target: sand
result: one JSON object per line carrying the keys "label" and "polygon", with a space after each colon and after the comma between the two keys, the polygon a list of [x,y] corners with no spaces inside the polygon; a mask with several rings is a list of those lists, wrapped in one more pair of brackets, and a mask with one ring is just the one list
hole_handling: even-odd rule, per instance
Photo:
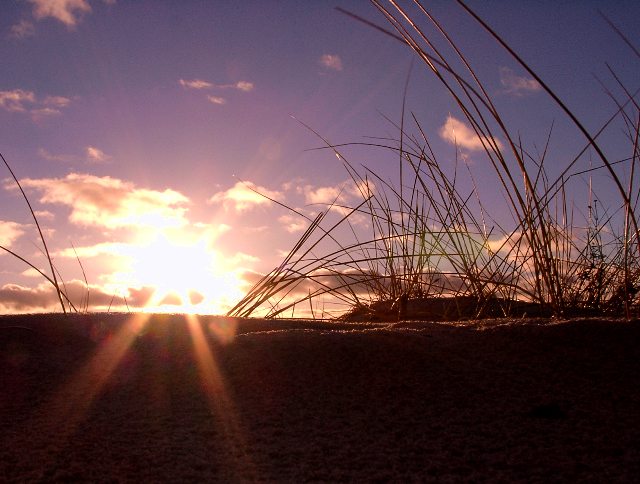
{"label": "sand", "polygon": [[640,480],[640,321],[590,320],[553,321],[541,319],[447,323],[358,324],[204,318],[191,323],[182,316],[91,315],[0,316],[0,482],[68,481],[151,482],[255,481],[288,482],[322,481],[628,482]]}

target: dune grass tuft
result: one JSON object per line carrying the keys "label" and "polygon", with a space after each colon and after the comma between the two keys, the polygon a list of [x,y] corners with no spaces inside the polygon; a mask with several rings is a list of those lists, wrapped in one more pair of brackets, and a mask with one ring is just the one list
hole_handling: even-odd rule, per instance
{"label": "dune grass tuft", "polygon": [[[370,147],[398,160],[398,180],[390,181],[365,166],[358,170],[343,152],[353,144],[335,145],[318,135],[343,165],[362,201],[352,206],[343,205],[339,197],[312,219],[289,207],[285,207],[308,220],[310,225],[280,265],[264,276],[228,314],[234,316],[277,317],[310,307],[312,316],[360,319],[451,319],[488,316],[606,314],[629,316],[637,307],[640,284],[640,253],[637,207],[640,196],[637,169],[640,133],[640,107],[634,94],[610,71],[625,94],[624,99],[614,99],[616,111],[595,134],[590,133],[577,116],[516,52],[465,3],[457,3],[537,82],[584,140],[584,148],[558,171],[556,160],[552,171],[549,167],[548,144],[540,154],[532,155],[509,126],[463,50],[420,1],[413,2],[410,9],[393,2],[371,1],[395,32],[370,24],[404,43],[442,84],[477,136],[513,220],[508,224],[492,217],[470,167],[460,161],[441,163],[415,114],[404,115],[396,127],[398,138],[367,143]],[[582,185],[586,211],[575,207],[576,179],[595,172],[608,174],[619,204],[604,208],[590,182]],[[623,160],[611,159],[597,137],[615,121],[622,121],[629,143],[629,157]],[[595,154],[598,164],[587,169],[578,164],[586,152]],[[364,239],[354,225],[365,217],[370,235]],[[618,167],[627,168],[626,182]],[[436,45],[448,45],[447,54]],[[344,243],[344,228],[351,239]],[[622,32],[614,30],[632,47]],[[328,216],[339,212],[337,220]]]}

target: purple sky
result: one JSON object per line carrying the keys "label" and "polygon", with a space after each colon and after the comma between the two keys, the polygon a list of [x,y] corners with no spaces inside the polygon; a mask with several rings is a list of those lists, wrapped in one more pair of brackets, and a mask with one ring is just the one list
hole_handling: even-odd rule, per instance
{"label": "purple sky", "polygon": [[[255,274],[272,269],[305,229],[305,221],[242,187],[241,180],[311,216],[320,209],[314,202],[329,202],[343,186],[345,202],[358,203],[340,162],[327,150],[309,151],[323,143],[291,116],[305,123],[334,143],[366,141],[368,136],[398,136],[398,132],[383,116],[399,123],[405,83],[414,55],[406,46],[334,10],[337,5],[390,29],[382,15],[367,1],[252,1],[226,2],[147,0],[9,0],[2,2],[0,20],[0,149],[18,176],[39,215],[58,268],[71,293],[80,298],[82,275],[71,246],[72,242],[87,272],[93,309],[106,309],[115,294],[112,308],[122,309],[124,297],[133,308],[148,304],[155,309],[221,312],[237,299]],[[640,3],[631,1],[469,1],[469,5],[494,27],[578,115],[593,132],[616,110],[597,79],[622,98],[605,62],[631,90],[637,89],[639,60],[598,14],[600,8],[636,46]],[[473,64],[514,133],[519,131],[528,148],[543,147],[551,122],[555,123],[550,149],[558,168],[584,146],[584,141],[539,88],[457,5],[448,1],[427,2]],[[407,98],[407,109],[415,113],[444,164],[456,157],[451,132],[456,131],[459,154],[478,175],[488,204],[501,216],[501,200],[484,174],[485,157],[467,133],[462,114],[422,62],[414,62]],[[42,277],[8,254],[0,252],[0,312],[26,312],[56,309],[56,296]],[[0,196],[0,243],[23,256],[48,273],[30,214],[2,165]],[[397,176],[397,160],[382,150],[347,149],[353,164],[364,164],[391,179]],[[630,156],[618,127],[602,136],[613,160]],[[605,201],[610,188],[603,173],[593,177]]]}

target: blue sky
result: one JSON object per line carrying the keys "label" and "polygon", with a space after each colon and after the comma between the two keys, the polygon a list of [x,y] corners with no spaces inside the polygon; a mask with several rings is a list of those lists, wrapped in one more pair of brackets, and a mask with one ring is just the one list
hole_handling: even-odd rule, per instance
{"label": "blue sky", "polygon": [[[72,242],[87,272],[95,309],[115,308],[122,309],[124,298],[134,307],[219,313],[241,295],[252,278],[276,265],[304,228],[305,222],[247,190],[241,181],[311,215],[346,186],[345,197],[356,197],[345,184],[347,175],[330,151],[309,151],[323,143],[299,123],[299,119],[335,143],[366,141],[368,136],[399,136],[384,116],[399,123],[405,82],[415,56],[406,46],[336,11],[336,5],[390,29],[375,7],[364,1],[249,1],[231,2],[116,0],[10,0],[2,3],[0,19],[0,149],[20,178],[44,226],[56,264],[64,279],[81,294],[81,272],[71,247]],[[605,62],[630,89],[636,90],[639,61],[597,12],[600,8],[637,46],[638,2],[572,1],[469,1],[469,5],[499,32],[594,132],[616,109],[597,79],[621,96]],[[453,2],[429,2],[429,6],[471,60],[513,131],[520,132],[528,147],[543,146],[551,123],[555,123],[550,150],[559,167],[585,143],[533,80]],[[485,179],[484,160],[454,103],[422,63],[414,61],[406,102],[429,134],[443,162],[457,157],[450,133],[456,131],[459,153],[477,173],[498,216],[503,199],[494,195],[490,176]],[[56,299],[51,287],[24,264],[5,253],[0,255],[0,312],[26,312],[56,309]],[[0,243],[47,270],[30,215],[4,170],[0,192]],[[383,151],[347,149],[352,162],[369,166],[385,177],[396,177],[396,161]],[[628,156],[619,130],[612,129],[603,140],[615,159]],[[595,176],[606,200],[609,189],[605,175]]]}

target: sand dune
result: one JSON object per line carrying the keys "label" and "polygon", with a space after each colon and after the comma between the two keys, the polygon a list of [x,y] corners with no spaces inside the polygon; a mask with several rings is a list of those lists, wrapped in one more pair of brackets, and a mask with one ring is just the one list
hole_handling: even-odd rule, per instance
{"label": "sand dune", "polygon": [[0,481],[9,482],[86,480],[90,481],[197,482],[208,481],[437,481],[630,482],[640,475],[640,395],[640,322],[589,320],[554,321],[534,320],[445,323],[358,324],[206,318],[190,321],[181,316],[95,315],[54,315],[0,317]]}

